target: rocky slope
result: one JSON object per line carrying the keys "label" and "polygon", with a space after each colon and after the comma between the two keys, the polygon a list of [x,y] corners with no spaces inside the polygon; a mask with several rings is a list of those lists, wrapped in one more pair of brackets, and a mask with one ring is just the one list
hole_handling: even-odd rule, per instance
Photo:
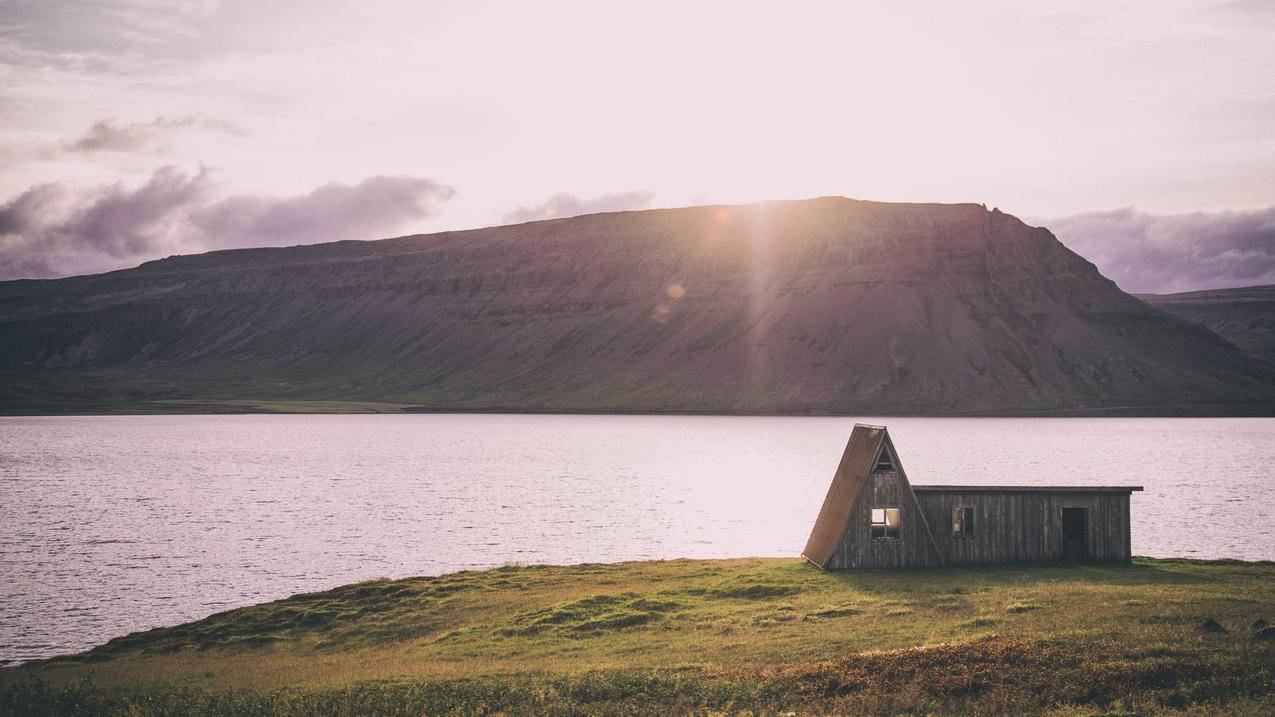
{"label": "rocky slope", "polygon": [[395,402],[430,409],[548,411],[668,411],[892,414],[1143,413],[1269,413],[1275,405],[1275,370],[1197,325],[1162,312],[1123,292],[1046,231],[978,205],[892,204],[825,198],[814,200],[602,214],[461,232],[174,257],[103,275],[0,283],[0,407],[9,412],[150,410],[172,400],[291,399]]}
{"label": "rocky slope", "polygon": [[1275,284],[1239,288],[1199,291],[1165,295],[1139,295],[1141,299],[1155,307],[1203,325],[1247,352],[1270,361],[1275,361]]}

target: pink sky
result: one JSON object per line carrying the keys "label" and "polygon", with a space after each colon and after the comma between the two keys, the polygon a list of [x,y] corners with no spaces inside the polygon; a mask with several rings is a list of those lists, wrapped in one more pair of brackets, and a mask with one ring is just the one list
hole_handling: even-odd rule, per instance
{"label": "pink sky", "polygon": [[[12,204],[41,184],[54,183],[22,206],[40,207],[0,227],[14,271],[16,252],[58,274],[102,267],[65,238],[88,205],[147,186],[165,166],[196,186],[171,186],[190,206],[179,217],[154,215],[136,242],[126,226],[107,259],[123,266],[150,251],[197,251],[214,246],[352,238],[469,227],[582,211],[832,195],[895,201],[980,201],[1024,217],[1052,217],[1129,207],[1156,214],[1263,209],[1275,196],[1275,7],[1263,2],[1029,3],[507,3],[163,2],[152,0],[89,3],[48,0],[0,5],[0,201]],[[301,213],[318,189],[347,191],[351,207],[388,178],[404,178],[404,204],[366,222],[351,220],[303,237],[287,228],[276,242],[262,233],[275,225],[263,219],[232,238],[214,233],[229,224],[208,212],[249,203],[270,216],[276,200]]]}

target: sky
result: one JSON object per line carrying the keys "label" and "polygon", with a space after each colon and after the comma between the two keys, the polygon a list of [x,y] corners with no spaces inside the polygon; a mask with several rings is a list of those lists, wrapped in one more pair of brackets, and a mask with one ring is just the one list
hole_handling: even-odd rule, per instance
{"label": "sky", "polygon": [[839,195],[874,201],[983,202],[1049,228],[1129,291],[1174,291],[1275,281],[1275,0],[1059,3],[914,2],[375,2],[192,0],[0,0],[0,278],[47,277],[116,269],[171,254],[222,248],[382,237],[624,209]]}

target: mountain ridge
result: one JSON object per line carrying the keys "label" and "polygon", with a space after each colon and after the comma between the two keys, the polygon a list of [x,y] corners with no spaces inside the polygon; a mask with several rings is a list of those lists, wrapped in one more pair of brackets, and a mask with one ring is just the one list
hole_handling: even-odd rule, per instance
{"label": "mountain ridge", "polygon": [[173,402],[297,401],[382,402],[423,410],[964,415],[1270,413],[1275,402],[1275,370],[1195,324],[1152,308],[1121,290],[1047,231],[978,204],[880,203],[827,198],[608,213],[390,239],[233,250],[169,257],[117,272],[62,279],[0,283],[0,409],[10,413],[73,410],[144,410]]}
{"label": "mountain ridge", "polygon": [[1168,294],[1141,294],[1135,295],[1157,308],[1205,326],[1250,354],[1269,361],[1275,361],[1275,285],[1255,285],[1251,286],[1183,292]]}

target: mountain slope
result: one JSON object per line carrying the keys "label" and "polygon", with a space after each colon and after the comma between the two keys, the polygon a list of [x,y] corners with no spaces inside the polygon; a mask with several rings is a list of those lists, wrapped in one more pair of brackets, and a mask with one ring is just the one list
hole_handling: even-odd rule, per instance
{"label": "mountain slope", "polygon": [[1270,361],[1275,361],[1275,284],[1238,288],[1198,291],[1164,295],[1138,295],[1142,299],[1155,307],[1203,325],[1247,352]]}
{"label": "mountain slope", "polygon": [[1266,413],[1275,405],[1274,371],[1206,330],[1129,297],[1045,231],[977,205],[891,204],[824,198],[802,201],[614,213],[442,234],[174,257],[103,275],[0,283],[0,403],[9,411],[145,409],[153,401],[255,399],[385,401],[438,409],[482,410],[935,413],[1133,412],[1138,413]]}

